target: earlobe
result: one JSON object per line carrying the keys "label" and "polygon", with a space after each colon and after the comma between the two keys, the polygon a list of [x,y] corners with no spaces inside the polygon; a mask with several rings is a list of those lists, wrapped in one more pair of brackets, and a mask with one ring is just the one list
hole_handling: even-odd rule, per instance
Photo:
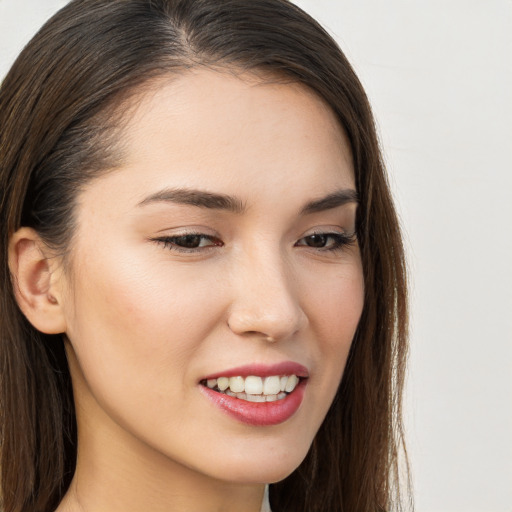
{"label": "earlobe", "polygon": [[11,238],[9,244],[9,266],[12,278],[15,296],[20,308],[31,324],[40,331],[47,334],[58,334],[66,331],[65,317],[62,306],[62,299],[60,287],[60,272],[56,272],[54,267],[55,261],[48,257],[49,251],[35,230],[28,228],[21,228]]}

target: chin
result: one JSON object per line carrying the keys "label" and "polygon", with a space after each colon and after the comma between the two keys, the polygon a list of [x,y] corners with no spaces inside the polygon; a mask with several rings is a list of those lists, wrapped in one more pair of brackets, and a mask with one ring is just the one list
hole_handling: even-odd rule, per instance
{"label": "chin", "polygon": [[299,447],[295,445],[285,450],[269,450],[265,453],[260,452],[255,455],[248,453],[236,457],[231,461],[225,459],[221,471],[217,470],[214,472],[217,477],[221,472],[223,480],[227,480],[239,484],[263,484],[275,483],[285,479],[298,468],[307,454],[309,446],[305,448]]}

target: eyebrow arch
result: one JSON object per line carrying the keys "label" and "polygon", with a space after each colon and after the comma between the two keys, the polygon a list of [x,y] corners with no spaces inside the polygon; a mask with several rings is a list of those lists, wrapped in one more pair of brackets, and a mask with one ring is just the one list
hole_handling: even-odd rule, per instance
{"label": "eyebrow arch", "polygon": [[245,210],[245,204],[238,198],[222,194],[192,189],[177,188],[179,189],[165,189],[149,196],[139,203],[140,207],[151,203],[160,202],[169,202],[193,206],[203,208],[229,211],[235,213],[243,213]]}
{"label": "eyebrow arch", "polygon": [[304,215],[316,213],[342,206],[348,203],[358,203],[359,201],[358,193],[352,189],[343,189],[330,194],[322,198],[307,203],[301,210],[301,215]]}

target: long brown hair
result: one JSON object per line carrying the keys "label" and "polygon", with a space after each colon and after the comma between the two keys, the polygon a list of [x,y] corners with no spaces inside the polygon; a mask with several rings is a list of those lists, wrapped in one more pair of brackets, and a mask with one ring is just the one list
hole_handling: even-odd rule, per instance
{"label": "long brown hair", "polygon": [[61,337],[42,334],[31,326],[17,307],[7,260],[7,241],[22,225],[34,228],[47,244],[65,253],[72,243],[75,199],[84,183],[115,165],[116,136],[128,96],[158,77],[198,65],[217,66],[261,72],[266,76],[303,83],[325,100],[337,116],[350,141],[360,205],[357,216],[357,232],[361,249],[366,293],[364,309],[337,395],[303,463],[288,478],[270,487],[271,504],[274,512],[351,512],[399,510],[398,459],[403,447],[401,403],[407,345],[407,307],[405,266],[400,231],[385,174],[371,111],[366,95],[351,66],[332,38],[310,17],[287,0],[74,0],[56,14],[36,35],[19,56],[0,88],[0,207],[1,252],[0,271],[0,456],[2,505],[4,512],[47,512],[55,509],[71,483],[76,460],[77,434],[69,371]]}

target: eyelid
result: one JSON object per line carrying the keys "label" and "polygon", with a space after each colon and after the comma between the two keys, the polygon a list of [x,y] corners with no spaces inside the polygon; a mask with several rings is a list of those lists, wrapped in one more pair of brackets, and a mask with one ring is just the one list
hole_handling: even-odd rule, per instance
{"label": "eyelid", "polygon": [[[162,245],[166,249],[187,254],[194,253],[202,253],[224,245],[222,241],[218,236],[206,233],[203,230],[191,228],[179,232],[161,236],[152,237],[148,240]],[[300,237],[294,244],[295,247],[303,247],[320,252],[334,252],[342,250],[346,247],[355,243],[357,239],[356,231],[347,233],[339,228],[325,228],[316,228]],[[325,237],[327,239],[331,238],[333,243],[316,247],[307,243],[300,243],[313,236]],[[184,239],[187,237],[199,237],[202,241],[207,240],[211,242],[203,246],[200,240],[198,247],[187,247],[185,243],[181,245],[178,243],[179,239]]]}
{"label": "eyelid", "polygon": [[346,230],[338,226],[327,226],[323,227],[316,227],[312,229],[305,232],[302,236],[303,237],[314,235],[323,235],[336,234],[350,236],[354,235],[355,233]]}
{"label": "eyelid", "polygon": [[357,233],[356,229],[348,231],[340,227],[331,227],[327,226],[325,227],[320,227],[314,228],[305,232],[300,238],[300,239],[315,235],[321,235],[326,236],[330,235],[337,236],[341,236],[347,238],[357,238]]}
{"label": "eyelid", "polygon": [[[349,233],[333,228],[327,229],[316,229],[309,233],[307,233],[296,242],[295,246],[300,247],[304,247],[318,252],[331,253],[342,251],[347,247],[354,244],[357,240],[357,236],[355,231]],[[307,245],[306,243],[302,244],[300,242],[314,236],[319,236],[329,238],[329,237],[334,239],[334,243],[330,246],[318,247]]]}
{"label": "eyelid", "polygon": [[[181,232],[160,236],[150,238],[150,241],[158,243],[164,246],[164,248],[177,252],[188,253],[195,253],[202,252],[224,245],[222,241],[215,235],[209,234],[198,230],[188,229]],[[179,239],[185,238],[188,237],[198,237],[209,240],[211,243],[207,245],[196,247],[190,247],[180,246],[175,242]]]}

